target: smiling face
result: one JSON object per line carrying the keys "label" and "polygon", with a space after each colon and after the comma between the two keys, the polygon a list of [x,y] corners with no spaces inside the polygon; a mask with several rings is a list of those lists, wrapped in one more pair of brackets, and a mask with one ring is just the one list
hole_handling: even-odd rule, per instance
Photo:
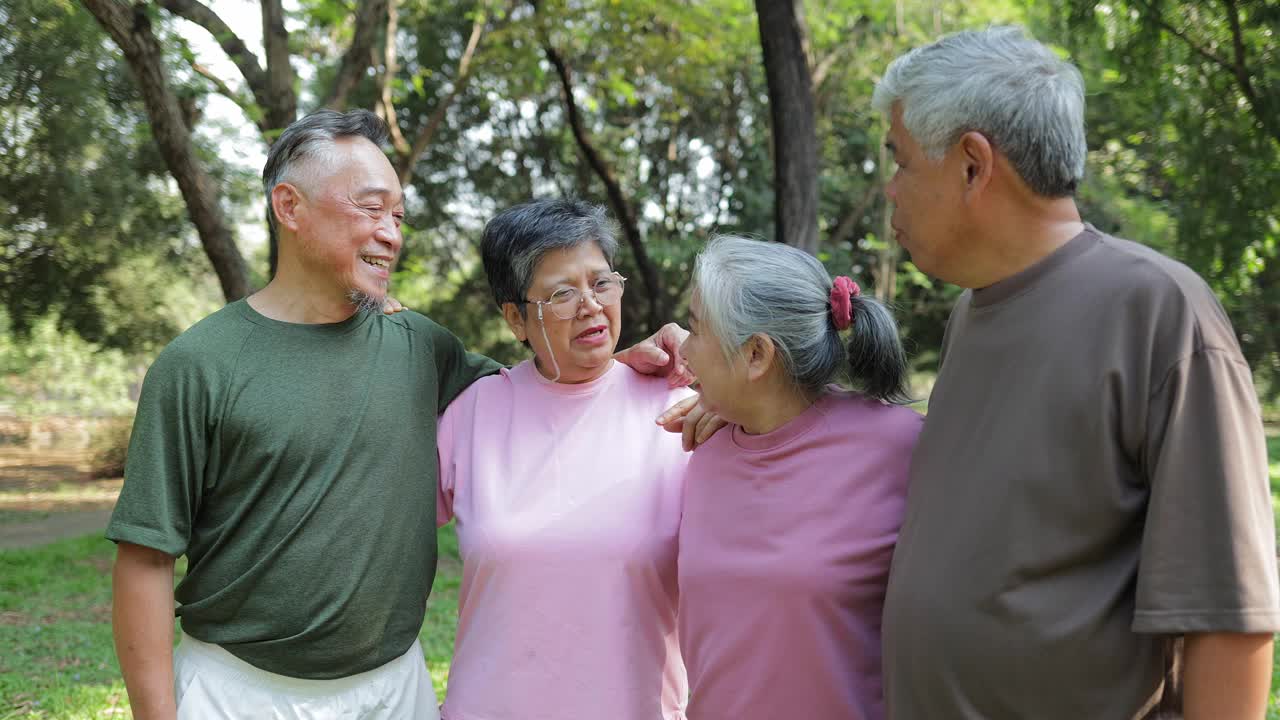
{"label": "smiling face", "polygon": [[[513,302],[504,304],[504,316],[517,338],[530,343],[535,354],[539,371],[548,378],[554,378],[558,366],[561,383],[580,383],[595,379],[607,371],[619,338],[621,302],[602,307],[589,292],[600,281],[613,277],[613,271],[600,247],[595,242],[584,242],[574,247],[551,250],[538,260],[526,298],[529,302],[522,313]],[[567,320],[557,317],[548,304],[541,305],[541,319],[536,301],[547,301],[558,289],[573,288],[584,297],[573,317]]]}
{"label": "smiling face", "polygon": [[732,359],[726,357],[719,339],[707,325],[699,291],[695,289],[691,296],[689,314],[689,333],[680,350],[690,369],[699,378],[698,391],[704,406],[729,422],[742,423],[742,418],[737,405],[750,387],[744,363],[740,357]]}
{"label": "smiling face", "polygon": [[362,136],[337,139],[327,157],[304,169],[310,176],[298,185],[288,185],[297,194],[292,214],[281,218],[281,223],[297,240],[297,263],[301,265],[310,284],[326,294],[369,301],[376,306],[385,298],[390,275],[402,245],[401,224],[404,215],[403,196],[397,175],[382,151]]}

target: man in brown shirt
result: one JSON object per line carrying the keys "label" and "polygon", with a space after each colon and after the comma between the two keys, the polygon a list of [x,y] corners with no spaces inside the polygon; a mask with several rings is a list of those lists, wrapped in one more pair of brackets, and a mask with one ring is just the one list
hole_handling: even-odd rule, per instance
{"label": "man in brown shirt", "polygon": [[1280,626],[1274,530],[1260,411],[1250,376],[1228,319],[1207,285],[1188,268],[1147,248],[1102,234],[1082,221],[1072,198],[1084,169],[1083,87],[1077,70],[1014,27],[954,35],[895,60],[876,91],[875,104],[892,119],[887,141],[899,167],[888,189],[897,237],[921,271],[967,288],[950,316],[928,415],[913,461],[907,514],[893,564],[884,617],[885,694],[888,716],[894,720],[996,719],[1095,720],[1154,717],[1175,703],[1165,684],[1176,638],[1183,638],[1181,709],[1187,720],[1263,717],[1270,679],[1272,635]]}

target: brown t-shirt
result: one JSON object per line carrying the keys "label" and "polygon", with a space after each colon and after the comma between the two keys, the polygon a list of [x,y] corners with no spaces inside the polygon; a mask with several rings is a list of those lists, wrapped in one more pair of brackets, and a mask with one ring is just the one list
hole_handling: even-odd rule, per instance
{"label": "brown t-shirt", "polygon": [[1038,264],[998,284],[962,295],[947,326],[941,366],[912,465],[907,514],[894,558],[884,615],[885,708],[891,720],[1029,718],[1040,720],[1127,719],[1143,715],[1161,690],[1170,637],[1193,632],[1272,632],[1280,630],[1280,605],[1266,452],[1257,397],[1228,319],[1206,284],[1188,268],[1140,245],[1103,235],[1091,227]]}

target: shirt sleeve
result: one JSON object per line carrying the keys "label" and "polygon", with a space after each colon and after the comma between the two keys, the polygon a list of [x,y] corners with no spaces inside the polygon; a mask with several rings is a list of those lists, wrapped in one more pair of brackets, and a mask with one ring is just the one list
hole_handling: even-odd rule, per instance
{"label": "shirt sleeve", "polygon": [[1280,632],[1280,587],[1277,576],[1274,518],[1260,410],[1248,367],[1236,352],[1205,347],[1173,366],[1151,398],[1148,407],[1146,445],[1142,459],[1151,488],[1139,565],[1134,631],[1146,633],[1236,632]]}
{"label": "shirt sleeve", "polygon": [[466,351],[461,341],[448,330],[428,319],[432,332],[432,341],[434,358],[438,374],[438,407],[442,411],[464,390],[477,380],[501,370],[504,366],[486,356]]}
{"label": "shirt sleeve", "polygon": [[454,422],[448,412],[438,420],[437,441],[437,452],[438,466],[437,470],[436,521],[438,529],[453,519],[453,506],[455,478],[453,458]]}
{"label": "shirt sleeve", "polygon": [[126,462],[124,483],[106,531],[106,537],[115,542],[127,542],[152,548],[174,556],[182,555],[187,549],[199,504],[203,473],[207,455],[209,391],[194,358],[184,358],[181,352],[166,351],[159,356],[145,377],[132,427]]}

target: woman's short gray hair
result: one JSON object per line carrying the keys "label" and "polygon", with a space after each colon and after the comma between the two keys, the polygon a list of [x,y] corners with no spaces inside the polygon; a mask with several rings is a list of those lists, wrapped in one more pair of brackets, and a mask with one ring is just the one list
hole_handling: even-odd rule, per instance
{"label": "woman's short gray hair", "polygon": [[389,133],[384,121],[368,110],[354,110],[346,113],[324,109],[312,113],[290,124],[271,146],[263,172],[263,181],[268,210],[269,225],[272,233],[276,233],[276,220],[271,198],[274,188],[283,181],[299,184],[311,178],[317,170],[316,163],[323,161],[329,156],[336,140],[347,137],[364,137],[381,148],[387,141]]}
{"label": "woman's short gray hair", "polygon": [[785,244],[722,235],[711,240],[695,261],[694,285],[702,303],[704,328],[717,339],[726,358],[734,358],[753,335],[762,334],[771,339],[787,373],[799,388],[812,395],[819,394],[847,368],[849,381],[869,395],[887,402],[910,402],[907,391],[907,361],[892,315],[879,301],[860,295],[852,298],[853,319],[848,347],[843,346],[831,312],[832,280],[824,266],[813,256]]}
{"label": "woman's short gray hair", "polygon": [[603,207],[574,199],[543,199],[520,204],[501,212],[487,223],[481,239],[481,253],[484,269],[496,303],[500,307],[505,303],[524,303],[538,263],[545,254],[553,250],[576,247],[584,243],[595,242],[612,268],[618,247],[616,225]]}
{"label": "woman's short gray hair", "polygon": [[965,132],[980,131],[1004,155],[1032,190],[1045,197],[1072,196],[1083,178],[1087,151],[1084,123],[1084,93],[1081,73],[1070,63],[1059,58],[1051,49],[1027,36],[1021,27],[1008,26],[958,33],[910,51],[893,61],[873,93],[873,106],[888,117],[895,102],[901,102],[903,125],[931,160],[938,161]]}

